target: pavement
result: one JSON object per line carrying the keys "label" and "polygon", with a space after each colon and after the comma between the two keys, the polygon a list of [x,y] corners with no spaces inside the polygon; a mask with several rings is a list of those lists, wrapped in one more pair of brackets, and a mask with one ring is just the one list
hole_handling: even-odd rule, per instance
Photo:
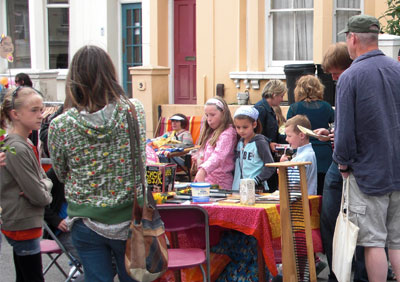
{"label": "pavement", "polygon": [[[15,281],[15,273],[13,260],[12,249],[1,233],[2,239],[0,255],[0,282],[11,282]],[[65,281],[65,278],[54,264],[50,269],[45,276],[45,280],[48,282],[60,282]],[[64,254],[57,261],[67,274],[69,273],[70,267],[68,263],[68,259]],[[318,281],[327,281],[329,272],[328,268],[325,268],[318,276]],[[43,269],[47,266],[50,261],[47,255],[43,255],[42,257]],[[326,260],[324,255],[320,255],[320,260]],[[116,277],[114,281],[116,282],[120,280]]]}
{"label": "pavement", "polygon": [[[15,281],[15,272],[13,260],[12,248],[5,239],[1,233],[2,239],[0,255],[0,282],[11,282]],[[65,278],[54,264],[46,274],[45,279],[46,281],[51,282],[65,281]],[[68,258],[63,254],[57,261],[67,274],[69,273],[70,267],[68,263]],[[47,255],[42,255],[42,259],[43,267],[44,268],[49,264],[50,260]]]}

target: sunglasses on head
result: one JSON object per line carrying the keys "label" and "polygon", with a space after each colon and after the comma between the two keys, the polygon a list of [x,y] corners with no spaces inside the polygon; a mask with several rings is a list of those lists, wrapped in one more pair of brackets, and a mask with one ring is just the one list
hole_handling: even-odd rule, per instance
{"label": "sunglasses on head", "polygon": [[17,96],[18,92],[22,87],[23,89],[23,86],[18,86],[12,93],[11,108],[11,109],[15,109],[15,100]]}
{"label": "sunglasses on head", "polygon": [[36,89],[32,87],[26,86],[21,86],[23,85],[19,86],[13,91],[11,95],[12,95],[11,105],[11,109],[15,109],[15,100],[18,94],[18,91],[22,88],[30,88],[32,89],[38,94],[42,97],[43,97],[43,94],[39,91]]}

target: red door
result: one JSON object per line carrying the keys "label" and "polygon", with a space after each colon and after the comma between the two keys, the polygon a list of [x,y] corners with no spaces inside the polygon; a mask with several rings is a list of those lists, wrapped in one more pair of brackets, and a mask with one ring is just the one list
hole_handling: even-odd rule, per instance
{"label": "red door", "polygon": [[174,84],[175,94],[174,98],[175,104],[196,104],[196,25],[195,27],[196,19],[196,0],[175,0],[174,3]]}

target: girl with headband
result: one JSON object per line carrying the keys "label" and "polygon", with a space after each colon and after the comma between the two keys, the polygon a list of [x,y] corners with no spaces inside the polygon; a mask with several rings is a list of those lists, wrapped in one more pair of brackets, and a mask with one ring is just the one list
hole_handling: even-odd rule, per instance
{"label": "girl with headband", "polygon": [[0,112],[0,128],[8,128],[8,134],[4,141],[4,145],[15,148],[16,153],[6,152],[7,163],[0,171],[0,203],[3,209],[1,231],[12,248],[16,277],[16,281],[27,281],[31,282],[44,281],[40,248],[40,242],[42,235],[42,224],[45,207],[52,202],[51,191],[53,184],[42,169],[36,148],[28,138],[32,130],[39,130],[43,119],[43,98],[33,88],[20,86],[5,95]]}
{"label": "girl with headband", "polygon": [[200,149],[196,157],[197,158],[198,170],[194,182],[207,182],[211,184],[217,184],[224,189],[232,189],[234,162],[234,151],[237,141],[237,135],[233,125],[233,123],[230,111],[225,101],[219,97],[215,97],[208,100],[205,105],[205,110],[206,122],[201,131],[199,141]]}
{"label": "girl with headband", "polygon": [[273,159],[267,138],[261,134],[262,128],[260,121],[258,119],[259,113],[253,106],[242,106],[234,113],[234,123],[237,132],[241,138],[238,143],[236,149],[235,174],[234,172],[233,190],[239,190],[240,180],[243,179],[254,179],[257,192],[268,192],[269,190],[267,180],[274,174],[275,169],[270,167],[266,167],[264,163],[269,163],[273,162]]}

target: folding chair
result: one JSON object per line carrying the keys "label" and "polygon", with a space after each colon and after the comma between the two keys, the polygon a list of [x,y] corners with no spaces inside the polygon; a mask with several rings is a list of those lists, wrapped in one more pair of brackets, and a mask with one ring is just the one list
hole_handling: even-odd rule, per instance
{"label": "folding chair", "polygon": [[[199,206],[193,205],[162,205],[157,207],[163,221],[167,232],[171,232],[172,238],[177,238],[173,233],[190,229],[199,227],[204,229],[205,249],[199,248],[178,248],[177,240],[173,240],[174,246],[175,248],[168,248],[168,269],[175,270],[179,270],[185,268],[190,268],[199,265],[203,275],[203,281],[210,281],[210,253],[209,230],[208,214],[206,210]],[[207,271],[206,273],[202,265],[206,261]]]}
{"label": "folding chair", "polygon": [[[173,158],[168,158],[168,159],[170,163],[174,163],[177,165],[176,178],[180,176],[182,176],[187,177],[187,181],[190,182],[191,182],[192,175],[191,174],[191,168],[192,164],[191,155],[187,154],[183,156],[184,160],[184,164],[182,165],[172,157]],[[182,174],[183,172],[183,176]]]}
{"label": "folding chair", "polygon": [[[42,274],[45,275],[53,265],[57,265],[56,266],[64,276],[67,279],[64,281],[68,282],[72,279],[77,272],[83,273],[82,266],[80,262],[74,257],[70,253],[62,244],[57,237],[45,222],[43,222],[43,226],[46,231],[52,239],[42,239],[40,243],[41,250],[41,254],[47,254],[50,259],[50,263],[46,266]],[[56,260],[64,253],[68,258],[71,265],[75,266],[75,270],[67,275],[66,273]]]}

